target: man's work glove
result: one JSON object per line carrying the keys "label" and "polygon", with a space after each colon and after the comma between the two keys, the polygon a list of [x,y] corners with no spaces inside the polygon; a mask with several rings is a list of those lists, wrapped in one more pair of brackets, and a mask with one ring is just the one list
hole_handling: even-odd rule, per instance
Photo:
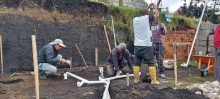
{"label": "man's work glove", "polygon": [[120,70],[116,72],[116,76],[124,75],[123,74]]}
{"label": "man's work glove", "polygon": [[66,60],[66,64],[70,65],[71,67],[71,61],[70,60]]}

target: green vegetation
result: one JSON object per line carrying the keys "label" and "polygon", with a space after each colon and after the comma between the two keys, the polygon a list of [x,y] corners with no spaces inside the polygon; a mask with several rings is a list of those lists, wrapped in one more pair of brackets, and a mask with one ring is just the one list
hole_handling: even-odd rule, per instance
{"label": "green vegetation", "polygon": [[[108,11],[110,15],[113,15],[114,19],[114,23],[116,31],[117,30],[124,31],[125,33],[126,34],[122,36],[117,37],[117,42],[123,42],[130,43],[132,42],[134,37],[133,32],[133,18],[137,16],[142,11],[139,9],[127,7],[117,7],[110,3],[110,4],[105,5],[108,7]],[[166,22],[165,17],[165,13],[161,13],[159,19],[160,17],[160,21],[164,23],[167,27],[167,28],[170,32],[174,26],[175,28],[179,26],[180,27],[184,27],[188,29],[191,28],[196,28],[198,23],[198,20],[191,18],[190,18],[183,16],[178,15],[174,15],[171,23]],[[107,27],[111,28],[111,21],[108,21],[107,23]],[[125,35],[129,35],[127,36],[130,38],[125,38]],[[184,26],[182,23],[179,22],[182,21],[184,22]]]}
{"label": "green vegetation", "polygon": [[[169,31],[171,31],[173,27],[184,26],[188,28],[196,28],[198,24],[198,20],[193,18],[189,18],[184,16],[174,14],[172,20],[172,22],[170,23],[166,22],[165,15],[165,13],[161,13],[160,16],[160,21],[164,23]],[[182,21],[182,19],[185,24],[179,23]]]}
{"label": "green vegetation", "polygon": [[121,31],[126,31],[126,34],[124,35],[129,35],[128,37],[130,38],[126,39],[125,36],[121,37],[117,37],[117,41],[119,42],[123,42],[130,43],[128,42],[133,41],[134,36],[133,35],[133,18],[138,15],[138,14],[140,10],[138,9],[127,7],[116,7],[112,4],[109,4],[107,5],[109,13],[112,15],[113,15],[115,28]]}

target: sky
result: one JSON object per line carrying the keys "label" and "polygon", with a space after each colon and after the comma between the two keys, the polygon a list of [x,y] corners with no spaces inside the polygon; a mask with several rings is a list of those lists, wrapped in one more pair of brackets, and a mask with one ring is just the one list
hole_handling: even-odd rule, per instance
{"label": "sky", "polygon": [[[164,8],[169,7],[169,11],[172,13],[176,11],[179,7],[183,5],[185,1],[183,0],[162,0],[162,8]],[[149,5],[151,2],[154,3],[156,2],[157,4],[157,0],[145,0]],[[188,6],[191,0],[186,0],[186,2],[187,6]]]}

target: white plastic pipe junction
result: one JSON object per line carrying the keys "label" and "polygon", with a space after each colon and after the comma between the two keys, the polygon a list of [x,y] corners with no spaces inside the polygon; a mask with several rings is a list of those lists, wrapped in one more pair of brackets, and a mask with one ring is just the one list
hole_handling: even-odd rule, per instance
{"label": "white plastic pipe junction", "polygon": [[[114,76],[114,77],[107,78],[103,78],[99,77],[99,81],[90,81],[85,79],[81,77],[76,75],[69,72],[67,72],[63,74],[65,80],[68,79],[68,75],[73,77],[81,81],[79,82],[77,82],[77,86],[80,87],[85,83],[88,84],[104,84],[105,86],[105,88],[102,99],[111,99],[108,89],[109,89],[110,81],[111,80],[122,78],[125,78],[127,75]],[[135,76],[132,74],[128,75],[130,76]],[[139,75],[141,74],[140,72]]]}

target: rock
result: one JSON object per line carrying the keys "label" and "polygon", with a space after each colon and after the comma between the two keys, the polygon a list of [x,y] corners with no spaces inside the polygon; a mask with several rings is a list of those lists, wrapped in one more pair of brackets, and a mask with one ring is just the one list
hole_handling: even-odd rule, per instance
{"label": "rock", "polygon": [[209,81],[207,81],[203,84],[210,84],[212,82]]}
{"label": "rock", "polygon": [[213,98],[213,93],[208,93],[207,96],[211,98],[212,96]]}
{"label": "rock", "polygon": [[213,93],[213,95],[217,95],[217,93]]}
{"label": "rock", "polygon": [[199,88],[204,88],[206,86],[202,85],[199,85]]}
{"label": "rock", "polygon": [[219,82],[218,81],[214,81],[210,84],[214,86],[214,87],[218,87],[219,86]]}
{"label": "rock", "polygon": [[186,86],[187,89],[190,89],[190,86]]}
{"label": "rock", "polygon": [[82,96],[93,95],[95,93],[91,91],[90,92],[86,92],[82,94]]}
{"label": "rock", "polygon": [[206,89],[203,89],[204,94],[205,93],[206,93],[210,92]]}
{"label": "rock", "polygon": [[214,88],[214,92],[218,92],[219,90],[219,88]]}
{"label": "rock", "polygon": [[195,94],[197,94],[201,95],[201,92],[200,91],[196,91]]}
{"label": "rock", "polygon": [[220,99],[220,95],[218,95],[213,98],[215,99]]}
{"label": "rock", "polygon": [[209,92],[213,92],[215,90],[211,87],[207,87],[206,90]]}

